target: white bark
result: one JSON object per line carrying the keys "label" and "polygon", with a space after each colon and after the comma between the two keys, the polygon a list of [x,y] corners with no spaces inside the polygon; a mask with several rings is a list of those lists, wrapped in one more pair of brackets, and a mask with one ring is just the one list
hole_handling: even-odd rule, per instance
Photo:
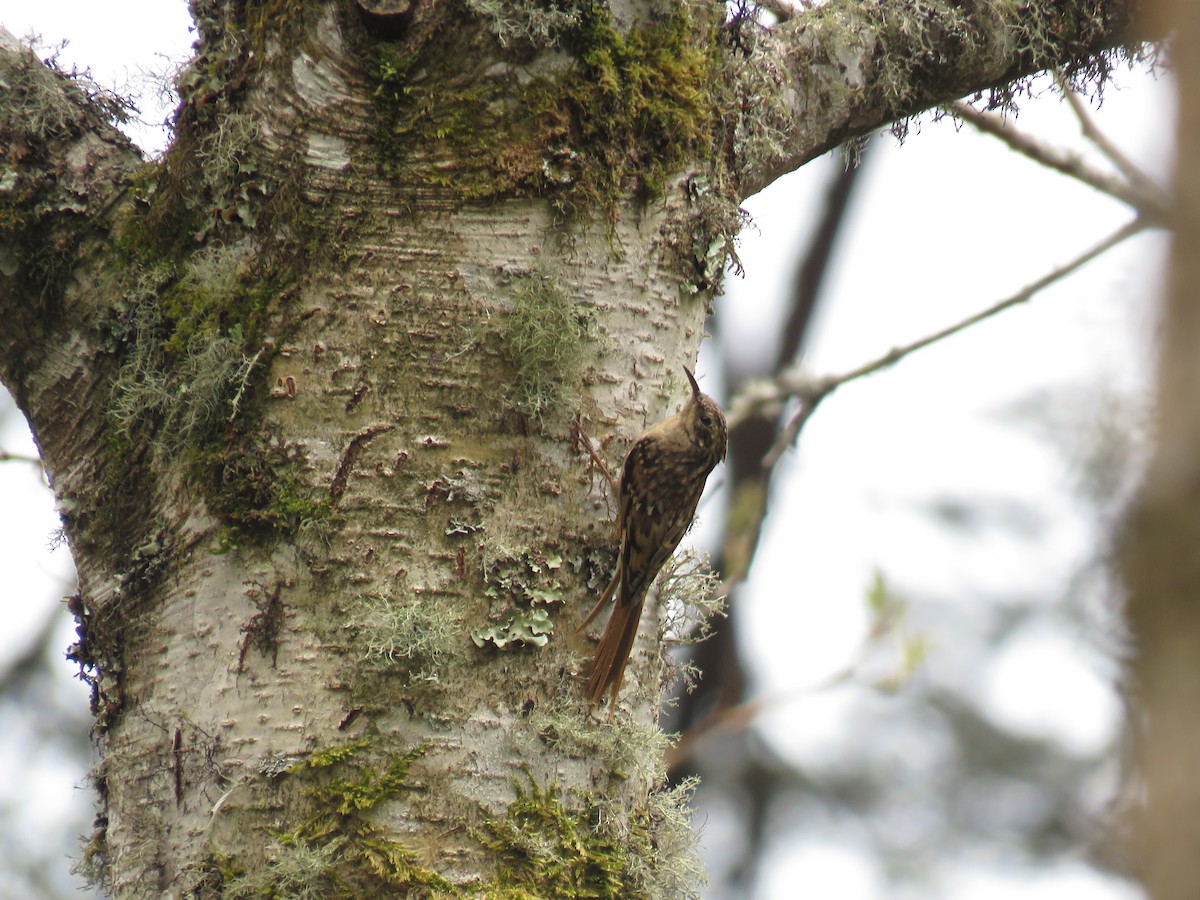
{"label": "white bark", "polygon": [[[314,274],[292,304],[298,319],[266,375],[275,390],[257,428],[299,461],[308,487],[335,496],[339,525],[298,545],[222,547],[217,523],[190,495],[165,505],[174,557],[127,640],[139,649],[124,658],[122,703],[104,742],[109,845],[125,849],[114,857],[114,891],[137,894],[154,868],[153,884],[171,891],[188,890],[214,854],[243,862],[246,828],[294,828],[307,815],[282,776],[263,776],[283,763],[365,736],[394,751],[425,750],[411,771],[412,792],[373,811],[372,820],[448,880],[461,884],[490,877],[495,863],[474,834],[484,810],[502,819],[516,778],[540,785],[587,785],[610,761],[552,751],[529,721],[534,710],[590,728],[576,684],[587,650],[571,633],[591,595],[566,562],[550,642],[540,649],[477,649],[469,637],[499,604],[485,596],[485,565],[497,559],[521,565],[608,548],[609,531],[583,457],[570,447],[569,408],[551,411],[545,428],[514,413],[504,381],[509,365],[499,326],[511,313],[514,289],[530,278],[546,279],[598,323],[578,364],[585,425],[593,439],[628,438],[682,400],[682,372],[702,332],[707,298],[689,293],[666,254],[663,234],[687,209],[682,180],[661,203],[621,210],[611,232],[604,222],[563,227],[540,201],[515,200],[478,208],[431,202],[418,212],[394,200],[395,183],[369,174],[358,136],[371,133],[369,92],[345,67],[339,30],[328,16],[319,30],[324,45],[302,51],[290,65],[291,79],[265,85],[245,107],[274,152],[303,151],[305,192],[334,196],[333,208],[313,214],[368,218],[356,239],[363,251],[341,271]],[[422,626],[428,618],[445,622],[445,642],[405,659],[404,635],[381,633],[388,608]],[[601,790],[643,799],[658,765],[648,762]],[[254,623],[269,602],[278,603],[279,624]],[[459,518],[479,529],[468,536],[447,536]],[[400,639],[394,662],[370,652]],[[103,591],[91,583],[83,591],[101,605]]]}

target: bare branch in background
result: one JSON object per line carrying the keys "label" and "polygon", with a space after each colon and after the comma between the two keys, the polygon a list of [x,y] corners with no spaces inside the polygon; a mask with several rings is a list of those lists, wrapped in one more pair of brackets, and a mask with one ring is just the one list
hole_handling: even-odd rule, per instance
{"label": "bare branch in background", "polygon": [[1195,401],[1200,388],[1200,132],[1200,61],[1195,48],[1200,36],[1200,9],[1194,0],[1160,0],[1146,5],[1146,15],[1174,28],[1176,159],[1172,244],[1158,332],[1152,450],[1134,499],[1126,509],[1115,549],[1126,590],[1123,599],[1131,633],[1127,693],[1132,709],[1130,729],[1134,739],[1124,775],[1128,802],[1124,823],[1147,898],[1192,898],[1200,896],[1200,864],[1195,834],[1188,825],[1200,809],[1200,783],[1195,770],[1195,748],[1200,745],[1200,714],[1195,691],[1200,678],[1200,556],[1194,551],[1200,538],[1200,508],[1195,501],[1200,489],[1200,408]]}
{"label": "bare branch in background", "polygon": [[[1093,124],[1084,125],[1084,132],[1121,171],[1125,178],[1098,169],[1090,165],[1077,153],[1047,144],[1017,129],[1001,115],[978,110],[966,102],[960,101],[948,107],[952,113],[981,131],[997,138],[1014,150],[1043,165],[1077,180],[1134,208],[1142,217],[1159,221],[1165,218],[1169,203],[1162,190],[1115,150],[1106,139],[1103,144],[1092,134],[1098,134]],[[1126,170],[1126,165],[1138,175],[1130,176]],[[1068,98],[1075,96],[1069,91]],[[1076,97],[1073,103],[1080,104]]]}
{"label": "bare branch in background", "polygon": [[32,463],[41,466],[41,461],[39,457],[24,454],[14,453],[0,449],[0,462],[6,462],[10,461]]}
{"label": "bare branch in background", "polygon": [[764,468],[772,468],[785,450],[795,442],[804,426],[819,404],[838,387],[891,366],[913,353],[959,333],[1008,309],[1027,302],[1044,289],[1059,281],[1127,239],[1150,226],[1138,217],[1069,262],[1053,270],[1015,293],[960,321],[908,344],[893,348],[881,356],[840,375],[811,379],[797,372],[787,373],[773,385],[758,385],[754,392],[734,401],[729,416],[731,427],[758,407],[780,404],[791,397],[800,401],[800,408],[789,421],[762,462]]}
{"label": "bare branch in background", "polygon": [[1149,195],[1157,197],[1162,208],[1166,209],[1170,204],[1169,198],[1159,185],[1118,148],[1099,127],[1087,109],[1079,93],[1069,88],[1061,74],[1056,74],[1056,80],[1060,89],[1080,124],[1083,136],[1099,149],[1132,184]]}

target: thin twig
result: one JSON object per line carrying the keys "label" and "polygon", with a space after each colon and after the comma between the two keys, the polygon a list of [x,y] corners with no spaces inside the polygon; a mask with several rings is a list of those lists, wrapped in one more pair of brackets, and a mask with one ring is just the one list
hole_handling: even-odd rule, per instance
{"label": "thin twig", "polygon": [[1147,190],[1145,186],[1148,182],[1127,180],[1091,166],[1080,155],[1044,143],[1014,127],[998,115],[981,111],[961,101],[950,106],[953,113],[982,132],[994,136],[1013,149],[1038,163],[1075,179],[1132,207],[1142,215],[1159,219],[1164,216],[1166,207],[1165,200],[1158,189]]}
{"label": "thin twig", "polygon": [[791,702],[821,693],[851,681],[855,673],[855,665],[850,665],[812,685],[800,688],[784,693],[760,697],[731,706],[717,708],[682,734],[676,743],[664,753],[664,761],[669,772],[693,756],[698,746],[712,735],[737,733],[745,730],[765,713],[773,711]]}
{"label": "thin twig", "polygon": [[599,468],[609,484],[611,497],[616,497],[619,491],[619,482],[611,473],[604,461],[596,449],[590,438],[583,429],[578,414],[571,422],[571,436],[573,441],[578,447],[582,447],[589,455],[592,464]]}
{"label": "thin twig", "polygon": [[24,454],[14,453],[0,449],[0,462],[10,461],[25,462],[37,464],[41,465],[41,459],[37,457]]}
{"label": "thin twig", "polygon": [[250,375],[264,352],[264,348],[260,348],[252,358],[246,359],[243,355],[243,361],[241,365],[242,370],[237,391],[231,401],[231,411],[228,421],[233,422],[239,411],[241,400],[250,380]]}
{"label": "thin twig", "polygon": [[1117,147],[1099,127],[1085,106],[1078,92],[1070,88],[1060,73],[1056,73],[1055,78],[1061,93],[1063,94],[1080,124],[1083,136],[1095,145],[1134,186],[1145,193],[1158,196],[1164,209],[1169,203],[1160,186]]}
{"label": "thin twig", "polygon": [[881,356],[841,375],[822,378],[792,393],[802,401],[800,408],[789,421],[762,462],[763,468],[771,468],[783,453],[794,441],[821,401],[840,386],[891,366],[909,355],[966,329],[1014,306],[1027,302],[1040,292],[1127,239],[1148,227],[1148,223],[1139,216],[1069,262],[1055,269],[1008,297],[960,321],[908,344],[893,348]]}

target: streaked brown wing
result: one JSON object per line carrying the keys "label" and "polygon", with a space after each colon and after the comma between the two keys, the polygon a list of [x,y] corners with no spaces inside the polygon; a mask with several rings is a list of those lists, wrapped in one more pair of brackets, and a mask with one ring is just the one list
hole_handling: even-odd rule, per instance
{"label": "streaked brown wing", "polygon": [[628,604],[639,602],[658,572],[676,548],[690,524],[704,484],[705,472],[697,473],[694,462],[680,454],[667,451],[660,442],[640,439],[631,449],[626,458],[621,481],[621,509],[622,532],[621,557],[622,583],[617,602]]}

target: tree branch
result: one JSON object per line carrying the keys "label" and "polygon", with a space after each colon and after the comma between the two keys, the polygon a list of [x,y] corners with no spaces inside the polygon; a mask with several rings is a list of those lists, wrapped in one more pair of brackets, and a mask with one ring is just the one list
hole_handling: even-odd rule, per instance
{"label": "tree branch", "polygon": [[1027,302],[1044,289],[1062,279],[1130,237],[1149,227],[1150,223],[1138,217],[1069,262],[1053,270],[1015,293],[968,317],[908,344],[893,348],[879,357],[842,374],[811,379],[795,371],[785,374],[773,384],[759,384],[731,404],[729,419],[731,429],[744,418],[759,410],[781,408],[784,401],[793,397],[799,400],[800,407],[787,424],[762,462],[764,468],[772,468],[785,450],[792,445],[819,404],[839,387],[893,365],[911,354],[965,330],[1014,306]]}
{"label": "tree branch", "polygon": [[4,314],[6,326],[0,334],[0,358],[9,359],[31,336],[21,325],[38,326],[36,313],[44,313],[56,302],[88,245],[87,240],[106,217],[143,158],[114,124],[128,109],[124,102],[77,73],[66,73],[37,59],[30,48],[0,27],[0,147],[5,147],[6,172],[0,195],[0,263],[0,314]]}
{"label": "tree branch", "polygon": [[[1080,124],[1083,135],[1097,147],[1122,173],[1132,184],[1145,191],[1160,197],[1164,196],[1161,187],[1120,150],[1097,125],[1085,106],[1078,92],[1070,88],[1061,74],[1056,73],[1056,82]],[[1164,197],[1162,207],[1168,205]]]}
{"label": "tree branch", "polygon": [[0,448],[0,462],[14,461],[41,465],[41,460],[39,457],[7,451]]}
{"label": "tree branch", "polygon": [[760,126],[747,122],[741,193],[745,197],[839,144],[926,109],[1005,84],[1047,68],[1060,68],[1071,80],[1107,73],[1106,53],[1130,41],[1135,0],[1042,0],[1026,4],[963,4],[946,0],[897,0],[885,4],[866,0],[832,0],[757,35],[753,48],[736,76],[743,102]]}
{"label": "tree branch", "polygon": [[[958,102],[949,107],[954,115],[968,122],[980,131],[997,138],[1016,151],[1040,164],[1066,175],[1131,206],[1145,219],[1161,221],[1166,217],[1168,201],[1163,191],[1130,163],[1090,124],[1084,126],[1085,132],[1122,171],[1124,178],[1100,170],[1090,165],[1079,155],[1045,143],[1019,130],[999,115],[978,110],[966,102]],[[1131,178],[1117,159],[1121,159],[1136,175]],[[1074,105],[1080,103],[1074,93],[1066,90]],[[1076,106],[1077,116],[1083,108]]]}
{"label": "tree branch", "polygon": [[31,424],[47,470],[53,472],[58,497],[82,497],[99,482],[97,455],[88,449],[103,445],[104,417],[116,356],[97,345],[109,335],[94,327],[101,313],[110,311],[102,286],[112,281],[112,258],[103,250],[113,242],[113,224],[130,180],[144,161],[132,144],[113,124],[123,110],[122,102],[80,75],[62,72],[53,62],[43,63],[11,34],[0,27],[0,146],[3,150],[3,176],[0,180],[0,369],[0,377]]}

